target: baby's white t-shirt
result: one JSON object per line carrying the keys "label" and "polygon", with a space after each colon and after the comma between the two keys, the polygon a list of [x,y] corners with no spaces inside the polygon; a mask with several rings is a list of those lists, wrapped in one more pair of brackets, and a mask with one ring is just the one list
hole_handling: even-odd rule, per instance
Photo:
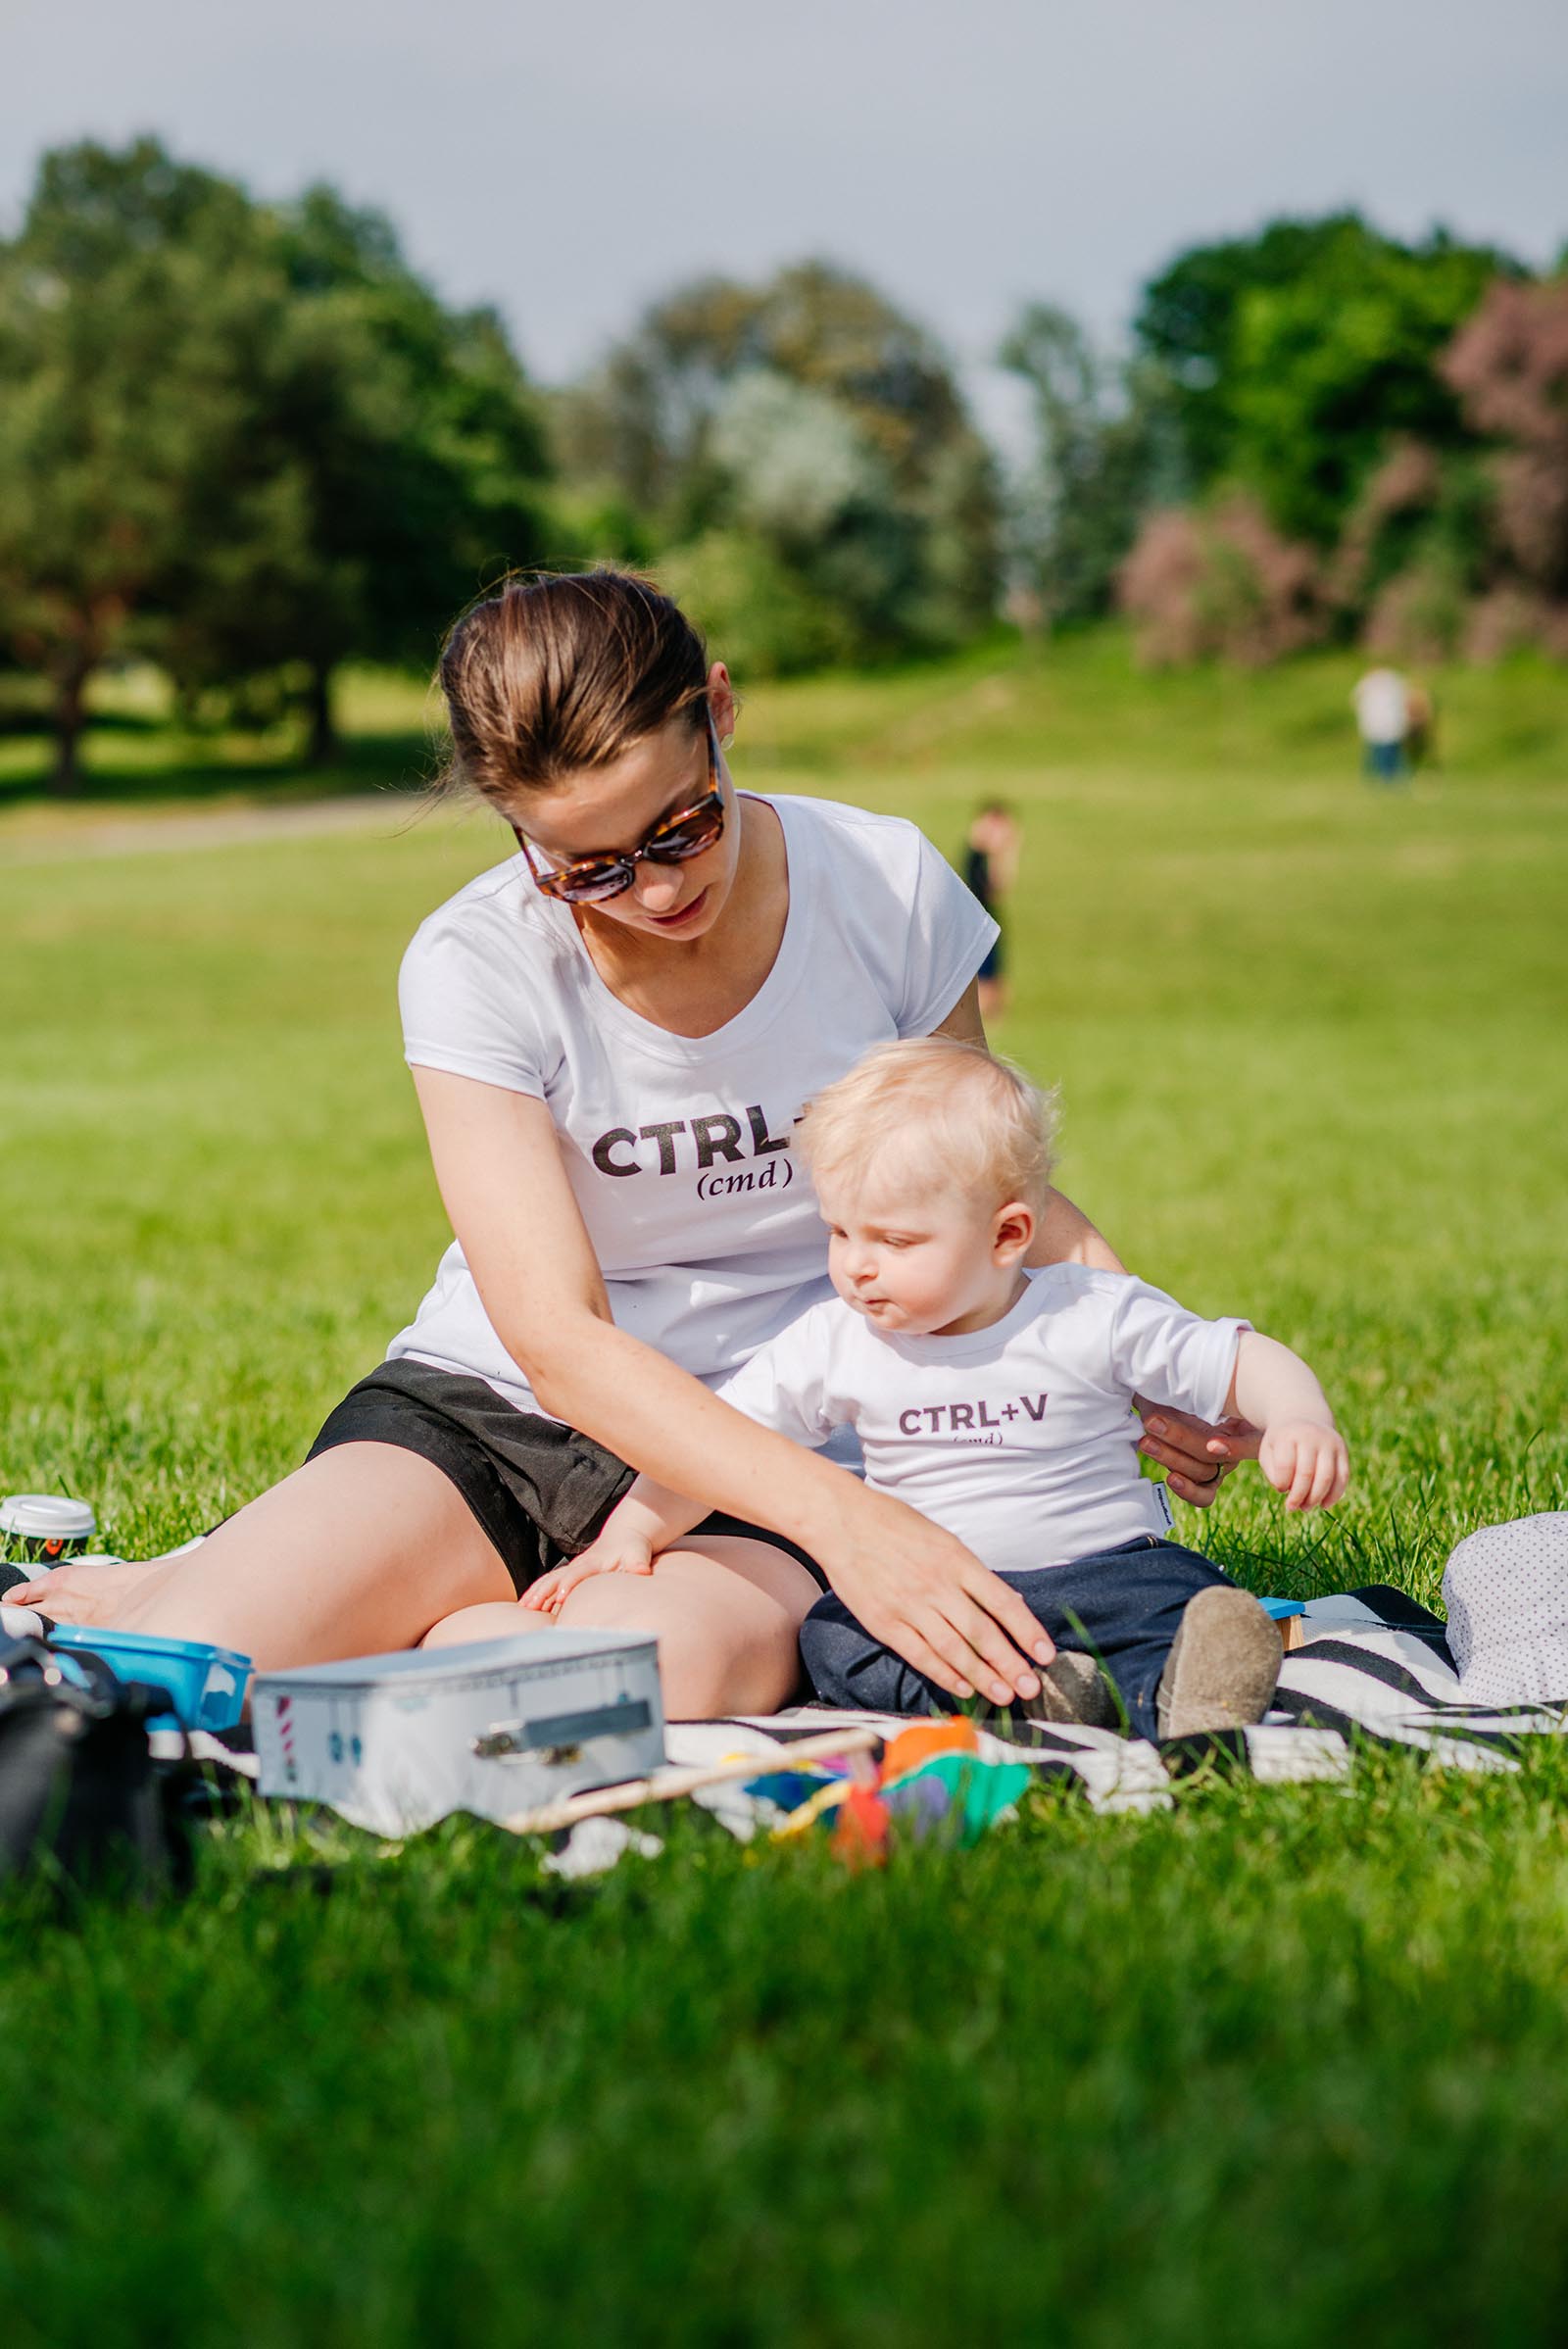
{"label": "baby's white t-shirt", "polygon": [[1145,1535],[1163,1536],[1172,1524],[1164,1489],[1140,1475],[1134,1395],[1213,1420],[1223,1415],[1245,1320],[1200,1318],[1141,1279],[1062,1263],[1031,1273],[1025,1294],[1002,1320],[979,1332],[953,1338],[885,1335],[835,1296],[813,1306],[725,1381],[717,1392],[749,1416],[806,1445],[820,1446],[843,1425],[858,1431],[869,1487],[895,1495],[953,1532],[993,1571],[1010,1573],[1061,1564]]}
{"label": "baby's white t-shirt", "polygon": [[[998,930],[944,858],[911,823],[810,798],[768,799],[783,829],[791,896],[775,964],[750,1003],[728,1024],[702,1039],[673,1035],[625,1006],[597,973],[569,908],[538,892],[520,855],[477,877],[421,924],[402,962],[400,996],[407,1059],[545,1101],[559,1133],[565,1168],[604,1276],[616,1324],[707,1382],[727,1374],[827,1290],[825,1234],[807,1172],[791,1145],[805,1103],[881,1041],[929,1034],[957,1003]],[[415,1319],[387,1351],[480,1377],[522,1410],[541,1408],[487,1318],[460,1246],[453,1242]]]}

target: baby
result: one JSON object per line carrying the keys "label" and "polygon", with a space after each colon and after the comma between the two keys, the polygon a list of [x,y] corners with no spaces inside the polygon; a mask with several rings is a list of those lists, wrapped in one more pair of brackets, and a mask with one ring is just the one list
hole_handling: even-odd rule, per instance
{"label": "baby", "polygon": [[[1272,1696],[1282,1652],[1277,1629],[1257,1601],[1202,1557],[1171,1542],[1165,1490],[1140,1474],[1134,1395],[1214,1421],[1237,1412],[1261,1429],[1260,1467],[1294,1510],[1332,1504],[1346,1490],[1348,1456],[1317,1379],[1294,1352],[1236,1319],[1204,1320],[1138,1278],[1069,1263],[1027,1266],[1052,1170],[1054,1108],[1018,1072],[973,1046],[938,1037],[881,1046],[813,1101],[797,1132],[828,1229],[833,1297],[810,1308],[717,1389],[727,1401],[763,1424],[814,1447],[846,1424],[858,1433],[868,1482],[936,1519],[1019,1590],[1060,1650],[1028,1712],[1168,1737],[1260,1720]],[[949,1710],[946,1692],[870,1635],[831,1594],[814,1606],[801,1629],[802,1659],[819,1700],[900,1713]],[[588,1550],[531,1587],[525,1603],[550,1610],[585,1573],[642,1571],[705,1514],[705,1508],[640,1476]]]}

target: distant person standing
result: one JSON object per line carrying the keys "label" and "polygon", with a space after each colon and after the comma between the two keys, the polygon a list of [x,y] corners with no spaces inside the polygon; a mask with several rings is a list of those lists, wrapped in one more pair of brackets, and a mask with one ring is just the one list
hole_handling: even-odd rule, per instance
{"label": "distant person standing", "polygon": [[1364,772],[1379,783],[1395,783],[1408,772],[1407,744],[1411,721],[1409,687],[1399,671],[1382,666],[1361,676],[1350,694],[1364,754]]}
{"label": "distant person standing", "polygon": [[[1000,924],[1002,904],[1015,884],[1022,846],[1022,830],[1006,803],[995,799],[980,805],[966,833],[963,877],[970,892]],[[1006,986],[1004,965],[1004,934],[1000,934],[982,962],[977,975],[982,1016],[1000,1018],[1005,1009]]]}
{"label": "distant person standing", "polygon": [[1409,769],[1413,773],[1428,765],[1438,767],[1437,711],[1433,695],[1418,683],[1410,682],[1407,686],[1407,727],[1404,747]]}

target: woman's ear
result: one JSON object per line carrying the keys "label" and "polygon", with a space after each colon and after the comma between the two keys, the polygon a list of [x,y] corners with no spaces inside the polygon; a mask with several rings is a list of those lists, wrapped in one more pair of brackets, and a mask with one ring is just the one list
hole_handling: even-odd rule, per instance
{"label": "woman's ear", "polygon": [[721,661],[715,661],[709,671],[707,686],[710,712],[720,744],[726,747],[733,737],[737,710],[737,702],[726,665]]}
{"label": "woman's ear", "polygon": [[1001,1268],[1015,1265],[1026,1256],[1035,1237],[1037,1219],[1032,1208],[1023,1201],[1009,1201],[999,1210],[994,1225],[992,1250],[994,1259]]}

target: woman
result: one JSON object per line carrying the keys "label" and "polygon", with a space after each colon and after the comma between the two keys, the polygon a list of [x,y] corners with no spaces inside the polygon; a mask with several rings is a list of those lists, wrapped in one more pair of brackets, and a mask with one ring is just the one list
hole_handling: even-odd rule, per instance
{"label": "woman", "polygon": [[[737,794],[722,755],[736,716],[731,681],[673,605],[643,581],[601,572],[511,585],[459,623],[441,664],[458,770],[514,827],[519,853],[471,883],[425,922],[405,958],[401,989],[407,1049],[455,1242],[415,1320],[325,1423],[304,1467],[227,1521],[193,1554],[137,1568],[61,1569],[34,1592],[61,1616],[230,1644],[270,1667],[416,1644],[455,1612],[495,1601],[519,1632],[543,1620],[514,1604],[531,1579],[587,1543],[638,1466],[653,1464],[715,1512],[645,1578],[601,1577],[571,1593],[557,1622],[656,1634],[671,1716],[775,1709],[796,1685],[798,1623],[827,1584],[878,1637],[957,1696],[1029,1699],[1052,1649],[1019,1598],[943,1530],[720,1404],[706,1386],[825,1291],[825,1237],[790,1149],[791,1122],[808,1097],[885,1037],[939,1031],[983,1041],[973,984],[995,927],[913,826],[826,803]],[[1204,1450],[1214,1431],[1171,1425],[1145,1440],[1186,1498],[1211,1498],[1235,1443]],[[1117,1260],[1077,1209],[1057,1197],[1044,1223],[1039,1259]]]}

